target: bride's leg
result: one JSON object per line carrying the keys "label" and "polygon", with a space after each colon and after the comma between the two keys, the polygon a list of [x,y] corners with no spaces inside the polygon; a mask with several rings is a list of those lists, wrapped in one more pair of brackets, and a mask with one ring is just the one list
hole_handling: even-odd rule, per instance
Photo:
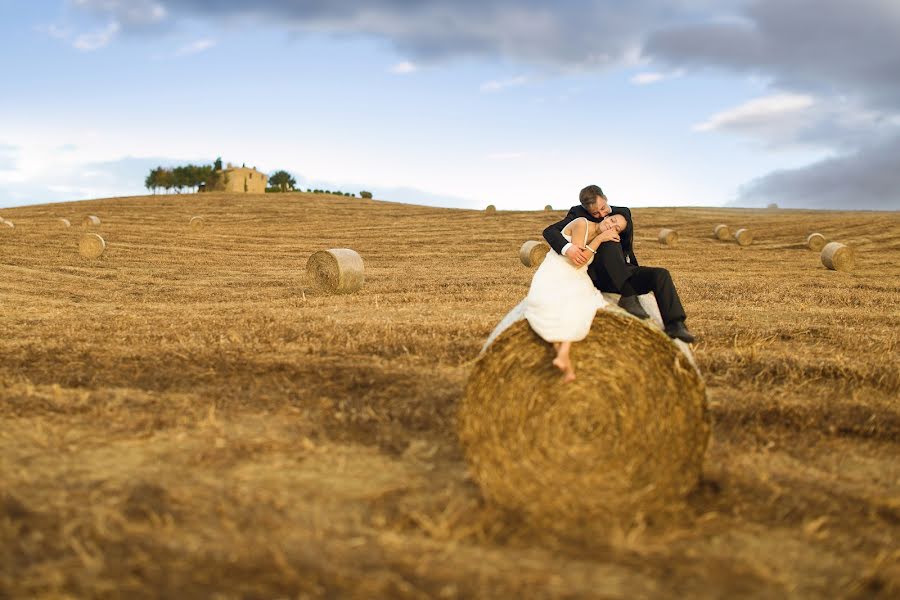
{"label": "bride's leg", "polygon": [[574,370],[571,362],[570,355],[571,342],[569,341],[558,343],[554,343],[554,347],[557,351],[557,355],[552,364],[564,373],[564,381],[568,382],[574,380],[575,378]]}

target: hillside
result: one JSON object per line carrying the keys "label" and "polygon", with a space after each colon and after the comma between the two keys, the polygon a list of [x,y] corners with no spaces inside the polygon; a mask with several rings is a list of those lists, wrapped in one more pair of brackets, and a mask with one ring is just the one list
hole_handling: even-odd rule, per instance
{"label": "hillside", "polygon": [[[520,264],[517,248],[565,212],[500,211],[496,214],[300,194],[151,196],[25,207],[0,210],[17,227],[0,235],[0,597],[357,597],[362,598],[569,597],[898,597],[900,579],[900,213],[683,208],[634,209],[637,255],[642,264],[664,266],[672,272],[698,341],[695,354],[707,382],[713,426],[703,483],[678,518],[628,523],[602,537],[552,536],[484,502],[467,472],[452,421],[470,367],[490,329],[526,294],[533,271]],[[367,286],[352,296],[328,296],[307,283],[304,264],[312,251],[352,247],[365,259]],[[854,247],[858,265],[852,273],[828,271],[802,241],[813,230]],[[99,215],[109,250],[96,262],[77,256],[78,224],[86,214]],[[711,239],[714,224],[752,228],[757,241],[747,248]],[[679,246],[666,249],[655,242],[661,226],[679,230]],[[186,225],[191,215],[206,216],[208,227],[195,231]],[[55,224],[57,216],[71,219],[71,231]]]}

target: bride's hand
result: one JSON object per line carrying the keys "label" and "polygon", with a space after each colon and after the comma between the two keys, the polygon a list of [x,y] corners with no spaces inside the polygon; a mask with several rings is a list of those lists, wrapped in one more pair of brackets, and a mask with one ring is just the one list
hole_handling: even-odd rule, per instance
{"label": "bride's hand", "polygon": [[620,237],[618,232],[614,229],[609,229],[601,232],[598,237],[602,242],[606,242],[611,241],[620,242]]}

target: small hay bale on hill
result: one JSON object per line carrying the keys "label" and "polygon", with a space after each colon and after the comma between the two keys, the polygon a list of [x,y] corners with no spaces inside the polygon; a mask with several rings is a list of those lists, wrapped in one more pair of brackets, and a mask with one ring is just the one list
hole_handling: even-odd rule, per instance
{"label": "small hay bale on hill", "polygon": [[831,270],[844,271],[850,271],[853,269],[855,260],[853,250],[847,246],[838,242],[830,242],[824,246],[821,252],[821,260],[824,266]]}
{"label": "small hay bale on hill", "polygon": [[489,204],[485,209],[485,213],[491,215],[495,214],[497,209],[496,209],[495,205],[491,204]]}
{"label": "small hay bale on hill", "polygon": [[82,223],[82,227],[85,228],[95,227],[100,226],[101,222],[100,218],[94,215],[88,215],[83,218]]}
{"label": "small hay bale on hill", "polygon": [[669,229],[664,229],[660,230],[658,237],[660,244],[668,246],[676,246],[678,241],[678,235],[676,231]]}
{"label": "small hay bale on hill", "polygon": [[777,203],[769,203],[766,208],[769,209],[777,209],[779,208]]}
{"label": "small hay bale on hill", "polygon": [[68,228],[71,227],[71,223],[68,219],[64,218],[57,218],[56,223],[60,226],[64,228]]}
{"label": "small hay bale on hill", "polygon": [[15,226],[13,222],[0,217],[0,226],[1,226],[5,229],[15,229]]}
{"label": "small hay bale on hill", "polygon": [[729,240],[731,236],[729,227],[724,224],[720,224],[715,226],[713,230],[713,234],[718,240],[725,241]]}
{"label": "small hay bale on hill", "polygon": [[551,205],[549,204],[544,206],[544,211],[552,211],[553,209]]}
{"label": "small hay bale on hill", "polygon": [[524,242],[520,248],[519,254],[522,264],[528,267],[538,267],[543,261],[550,248],[546,242],[542,241],[531,241]]}
{"label": "small hay bale on hill", "polygon": [[[616,310],[598,310],[587,338],[572,347],[578,379],[562,385],[560,372],[550,364],[555,350],[532,330],[522,317],[524,302],[503,319],[489,339],[472,370],[457,415],[458,432],[475,480],[488,500],[524,514],[543,526],[572,530],[606,520],[624,518],[673,505],[697,485],[710,430],[704,382],[685,351],[656,326]],[[604,356],[605,368],[596,369],[596,356]]]}
{"label": "small hay bale on hill", "polygon": [[314,284],[320,288],[333,293],[351,293],[361,289],[365,281],[363,260],[358,253],[351,249],[340,248],[315,252],[308,260],[306,268],[307,275]]}
{"label": "small hay bale on hill", "polygon": [[99,258],[104,252],[106,248],[106,242],[101,236],[95,233],[87,233],[80,238],[79,245],[79,252],[82,257],[92,259]]}
{"label": "small hay bale on hill", "polygon": [[203,217],[198,216],[194,216],[190,218],[189,224],[191,228],[201,228],[205,225],[205,221]]}
{"label": "small hay bale on hill", "polygon": [[750,230],[745,228],[741,228],[736,231],[734,235],[735,240],[739,246],[747,246],[753,243],[753,235]]}
{"label": "small hay bale on hill", "polygon": [[807,237],[806,242],[808,248],[814,251],[819,252],[823,249],[827,242],[826,238],[822,234],[818,233],[812,233]]}

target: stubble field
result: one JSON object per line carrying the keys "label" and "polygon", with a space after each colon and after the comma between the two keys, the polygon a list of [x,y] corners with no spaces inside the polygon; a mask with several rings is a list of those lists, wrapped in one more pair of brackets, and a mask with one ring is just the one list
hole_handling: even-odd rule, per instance
{"label": "stubble field", "polygon": [[[642,518],[594,536],[551,534],[484,502],[470,477],[455,433],[454,414],[473,361],[491,328],[526,294],[532,273],[518,259],[518,247],[565,213],[451,210],[298,193],[257,196],[213,194],[127,198],[5,209],[0,214],[17,226],[0,234],[0,597],[433,598],[898,597],[900,581],[900,213],[674,208],[633,210],[638,260],[670,269],[689,316],[698,364],[706,379],[713,423],[703,480],[677,518]],[[329,296],[306,282],[305,261],[317,249],[352,247],[365,259],[367,286],[352,296]],[[852,273],[828,271],[802,243],[813,230],[854,247],[858,266]],[[98,261],[81,259],[76,250],[82,216],[96,214],[109,249]],[[711,238],[715,223],[752,228],[757,241],[745,248]],[[660,227],[676,228],[682,239],[673,249],[655,243]],[[191,215],[205,215],[208,226],[198,231],[186,225]],[[71,231],[54,223],[57,216],[71,219]]]}

